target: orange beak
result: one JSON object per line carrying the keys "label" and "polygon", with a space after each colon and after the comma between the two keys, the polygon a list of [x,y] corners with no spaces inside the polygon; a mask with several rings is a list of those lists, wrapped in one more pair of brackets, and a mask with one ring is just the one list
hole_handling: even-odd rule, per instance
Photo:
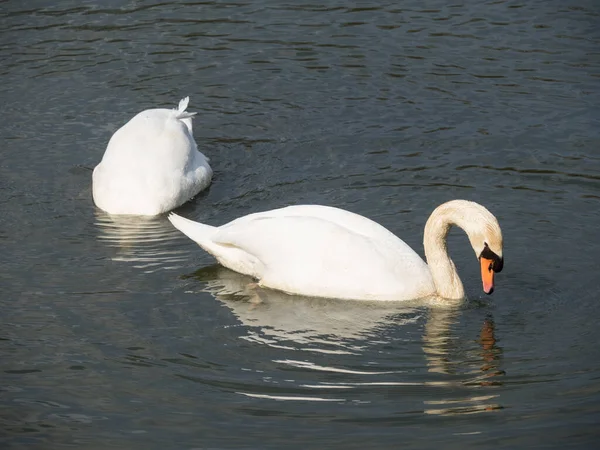
{"label": "orange beak", "polygon": [[494,272],[492,268],[493,266],[493,261],[484,257],[480,257],[481,270],[481,274],[483,285],[483,291],[487,294],[491,294],[494,289]]}

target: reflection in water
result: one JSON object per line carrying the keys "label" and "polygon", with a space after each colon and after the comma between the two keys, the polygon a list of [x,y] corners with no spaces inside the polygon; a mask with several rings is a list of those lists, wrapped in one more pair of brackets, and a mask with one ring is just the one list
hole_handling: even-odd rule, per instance
{"label": "reflection in water", "polygon": [[[465,375],[459,384],[466,386],[475,386],[484,387],[501,385],[501,381],[490,379],[501,376],[505,373],[499,369],[501,351],[496,345],[493,319],[489,317],[483,323],[476,349],[465,349],[463,345],[452,332],[452,327],[458,320],[459,311],[444,309],[431,309],[428,316],[423,337],[423,349],[427,359],[428,369],[430,373],[453,375]],[[434,407],[425,411],[429,414],[458,414],[484,412],[500,409],[500,405],[491,401],[499,395],[475,395],[477,396],[457,397],[424,402]]]}
{"label": "reflection in water", "polygon": [[115,216],[96,210],[96,224],[98,231],[98,238],[109,246],[118,250],[112,259],[116,261],[133,262],[135,267],[149,273],[161,269],[172,269],[180,267],[180,263],[188,258],[190,252],[179,248],[174,243],[180,236],[178,231],[172,227],[166,218],[162,216],[155,217],[133,216]]}
{"label": "reflection in water", "polygon": [[216,265],[198,271],[191,276],[206,283],[206,289],[233,311],[240,321],[249,328],[247,339],[267,344],[271,346],[300,346],[300,350],[341,353],[359,351],[364,345],[367,338],[377,335],[377,330],[392,324],[415,323],[419,317],[414,308],[401,304],[376,302],[331,300],[298,296],[259,287],[251,278]]}
{"label": "reflection in water", "polygon": [[483,386],[488,386],[501,385],[502,383],[497,379],[493,379],[504,375],[504,371],[499,369],[500,357],[502,352],[500,347],[496,346],[495,329],[493,319],[489,316],[484,322],[480,334],[481,351],[480,355],[483,361],[481,368],[481,376],[477,381]]}
{"label": "reflection in water", "polygon": [[[423,339],[423,349],[428,361],[428,370],[432,373],[452,374],[460,373],[460,367],[455,367],[452,356],[453,352],[465,351],[456,342],[457,338],[452,332],[451,328],[459,319],[460,311],[447,309],[429,309]],[[496,345],[493,318],[487,317],[482,326],[478,342],[481,346],[475,355],[464,355],[470,359],[483,360],[481,367],[473,368],[472,372],[479,373],[486,372],[486,377],[491,377],[499,375],[498,368],[500,352]]]}
{"label": "reflection in water", "polygon": [[[452,331],[461,314],[461,309],[437,308],[423,309],[423,305],[389,302],[339,301],[295,296],[259,287],[251,278],[216,265],[201,269],[189,276],[205,283],[207,291],[229,308],[248,329],[244,339],[281,349],[309,351],[329,354],[364,355],[367,347],[391,344],[382,340],[383,329],[416,323],[425,318],[422,349],[427,361],[428,371],[435,379],[402,381],[397,378],[408,376],[406,370],[378,370],[372,366],[337,366],[293,358],[280,359],[273,362],[298,369],[335,374],[344,374],[354,378],[341,381],[322,381],[300,386],[323,393],[348,392],[357,389],[387,389],[391,387],[424,386],[440,389],[435,400],[424,400],[425,413],[446,415],[493,411],[502,407],[493,401],[499,396],[490,393],[486,390],[501,384],[496,378],[504,374],[499,368],[501,351],[496,344],[493,319],[487,318],[484,322],[477,342],[462,340]],[[238,392],[246,396],[284,400],[325,401],[348,401],[344,399],[312,395],[290,396],[285,392],[278,393]],[[358,376],[365,381],[354,381]],[[447,388],[449,397],[444,397]]]}

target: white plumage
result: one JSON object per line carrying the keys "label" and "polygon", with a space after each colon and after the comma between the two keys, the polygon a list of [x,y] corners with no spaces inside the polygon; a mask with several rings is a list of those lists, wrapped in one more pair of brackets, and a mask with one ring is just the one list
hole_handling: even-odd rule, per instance
{"label": "white plumage", "polygon": [[453,263],[447,253],[445,240],[450,226],[457,225],[466,231],[477,257],[481,260],[482,279],[485,279],[484,290],[489,293],[493,290],[493,266],[487,258],[492,256],[497,260],[496,271],[501,271],[502,253],[502,234],[496,219],[487,209],[477,203],[461,200],[454,200],[439,206],[431,215],[425,227],[424,246],[429,265],[403,241],[382,226],[367,218],[338,208],[314,205],[298,205],[244,216],[220,227],[215,227],[195,222],[171,213],[169,219],[173,225],[211,254],[225,267],[257,279],[260,286],[266,287],[304,296],[364,300],[409,300],[431,297],[460,301],[465,297],[464,289]]}
{"label": "white plumage", "polygon": [[[173,225],[214,256],[224,266],[241,273],[257,278],[262,286],[307,296],[373,300],[391,300],[422,297],[432,293],[435,289],[426,264],[409,246],[382,226],[362,216],[343,210],[327,206],[303,205],[284,208],[245,216],[220,227],[212,227],[194,222],[174,214],[168,216]],[[415,284],[405,284],[405,277],[412,279]]]}
{"label": "white plumage", "polygon": [[114,133],[110,140],[102,160],[95,168],[93,174],[93,196],[96,206],[111,214],[154,215],[166,212],[188,201],[209,185],[212,178],[212,172],[207,159],[198,149],[192,133],[192,118],[196,113],[186,112],[189,96],[180,101],[177,109],[151,109],[142,111]]}

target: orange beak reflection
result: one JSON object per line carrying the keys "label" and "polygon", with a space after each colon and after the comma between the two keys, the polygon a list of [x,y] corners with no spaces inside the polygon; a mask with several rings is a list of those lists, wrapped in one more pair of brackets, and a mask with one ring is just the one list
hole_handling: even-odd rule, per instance
{"label": "orange beak reflection", "polygon": [[481,270],[481,274],[483,285],[483,291],[487,294],[491,294],[494,289],[494,272],[492,268],[493,266],[493,261],[484,257],[480,257]]}

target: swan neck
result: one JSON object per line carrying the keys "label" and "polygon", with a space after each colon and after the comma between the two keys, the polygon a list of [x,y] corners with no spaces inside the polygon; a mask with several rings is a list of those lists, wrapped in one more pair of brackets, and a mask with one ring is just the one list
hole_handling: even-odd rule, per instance
{"label": "swan neck", "polygon": [[463,285],[459,277],[454,264],[447,251],[447,235],[452,225],[460,226],[459,218],[456,211],[450,208],[445,208],[443,205],[435,210],[431,215],[426,224],[424,234],[424,247],[426,259],[434,282],[437,294],[444,299],[459,300],[464,299],[465,295]]}

